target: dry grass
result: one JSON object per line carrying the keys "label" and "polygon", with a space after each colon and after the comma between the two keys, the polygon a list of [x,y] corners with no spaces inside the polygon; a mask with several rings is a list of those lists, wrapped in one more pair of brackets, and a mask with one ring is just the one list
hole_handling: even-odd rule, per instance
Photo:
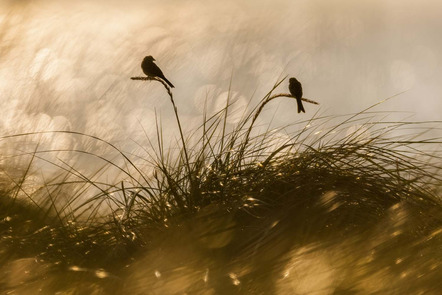
{"label": "dry grass", "polygon": [[[45,155],[61,151],[34,149],[28,166],[20,180],[1,194],[2,203],[0,219],[2,264],[25,257],[35,257],[38,261],[51,263],[50,271],[54,272],[74,266],[89,270],[105,269],[119,277],[124,276],[124,266],[141,251],[150,251],[163,234],[173,228],[181,226],[185,220],[197,220],[207,208],[217,208],[212,215],[214,219],[227,214],[233,218],[234,230],[242,230],[229,237],[235,242],[229,244],[227,257],[231,260],[247,261],[246,257],[258,257],[273,240],[284,245],[269,228],[278,228],[285,236],[288,230],[300,239],[289,243],[321,241],[327,243],[353,235],[379,236],[378,227],[394,206],[406,203],[418,227],[408,234],[408,241],[416,241],[437,231],[442,226],[442,217],[440,213],[441,158],[437,148],[441,143],[440,139],[424,139],[425,131],[441,122],[372,122],[373,115],[367,110],[348,117],[332,127],[325,127],[329,117],[315,117],[304,123],[305,127],[277,145],[272,131],[254,132],[256,120],[268,102],[283,95],[272,95],[280,80],[252,111],[241,120],[233,130],[227,130],[227,113],[231,103],[212,117],[205,117],[199,130],[191,136],[198,137],[194,146],[184,136],[176,107],[171,97],[181,135],[181,151],[173,154],[163,143],[161,125],[157,122],[157,139],[150,139],[150,147],[144,147],[147,156],[142,160],[151,168],[138,167],[131,155],[124,152],[111,143],[86,134],[63,131],[50,132],[86,137],[106,145],[119,154],[120,161],[82,150],[69,150],[65,152],[80,153],[104,162],[103,168],[88,176],[67,163],[46,160]],[[22,186],[35,159],[45,161],[61,170],[58,177],[48,181],[32,194],[26,194]],[[109,183],[93,180],[106,169],[116,169],[122,177],[119,181]],[[252,281],[270,272],[262,267],[268,263],[258,260]],[[102,288],[113,293],[122,283],[118,279]],[[271,259],[281,266],[283,258],[288,248]],[[38,135],[30,133],[2,137],[2,140]],[[402,135],[395,137],[396,130],[414,130],[410,136]],[[346,135],[348,127],[359,123],[360,129]],[[431,247],[441,246],[439,238],[431,240]],[[53,281],[47,290],[58,289]],[[407,251],[428,246],[410,246]],[[18,287],[2,287],[4,292]],[[27,201],[17,196],[25,194]],[[424,152],[434,147],[435,152]],[[423,132],[416,133],[424,125]],[[384,251],[395,251],[390,247]]]}

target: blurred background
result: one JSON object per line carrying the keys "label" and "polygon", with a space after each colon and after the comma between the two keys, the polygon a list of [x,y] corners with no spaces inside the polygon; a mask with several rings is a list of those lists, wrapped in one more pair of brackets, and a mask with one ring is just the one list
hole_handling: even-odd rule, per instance
{"label": "blurred background", "polygon": [[[234,0],[215,1],[177,0],[161,1],[139,0],[126,1],[106,0],[0,0],[0,197],[11,185],[16,188],[13,198],[23,196],[37,205],[49,201],[56,209],[59,200],[66,211],[77,202],[88,204],[87,193],[102,184],[130,184],[137,175],[150,176],[152,166],[147,159],[149,143],[156,140],[156,122],[161,125],[165,146],[176,150],[180,143],[178,130],[168,94],[160,83],[153,81],[133,81],[129,77],[144,76],[140,66],[143,56],[152,55],[166,76],[175,86],[173,92],[186,138],[202,124],[204,113],[212,114],[225,107],[228,96],[234,103],[226,120],[230,129],[266,95],[280,78],[295,76],[303,83],[304,97],[320,102],[319,106],[305,103],[306,114],[297,114],[296,101],[289,99],[273,100],[265,109],[256,124],[263,130],[278,128],[274,137],[286,140],[298,129],[306,128],[310,140],[322,139],[321,128],[324,121],[333,126],[347,115],[360,112],[388,98],[395,96],[341,127],[349,134],[364,141],[371,135],[364,123],[384,121],[438,121],[442,119],[442,38],[442,2],[438,0]],[[0,290],[14,290],[21,294],[35,294],[36,290],[64,289],[66,294],[101,294],[91,277],[119,295],[113,284],[123,284],[127,294],[145,294],[152,289],[159,294],[170,294],[182,291],[191,294],[254,294],[253,290],[268,290],[262,294],[439,294],[441,228],[439,203],[403,194],[408,188],[407,175],[401,180],[399,166],[408,163],[388,152],[389,145],[380,145],[380,152],[373,157],[379,160],[384,151],[388,165],[363,170],[374,154],[362,154],[366,161],[343,167],[337,160],[336,170],[364,171],[380,181],[373,190],[358,177],[353,181],[309,174],[303,171],[299,183],[304,185],[288,191],[287,200],[296,200],[276,207],[263,220],[247,214],[237,215],[208,206],[178,227],[169,229],[147,252],[121,268],[113,261],[131,256],[130,247],[120,249],[104,225],[91,235],[70,239],[28,240],[29,252],[20,244],[30,236],[53,231],[24,209],[15,215],[6,212],[0,219],[1,244],[9,247],[11,255],[0,247],[1,273]],[[34,257],[34,252],[51,253],[53,244],[82,250],[84,240],[95,245],[101,230],[105,231],[97,256],[106,258],[123,279],[100,268],[102,264],[88,261],[89,250],[77,258],[99,269],[89,269],[70,265],[57,267]],[[422,133],[428,139],[441,137],[440,121],[427,125],[411,125],[410,133]],[[435,143],[413,152],[411,157],[433,155],[436,162],[442,145]],[[386,187],[397,174],[381,174],[394,163],[397,168],[399,198]],[[440,173],[440,164],[429,162],[423,173]],[[213,292],[193,293],[191,288],[208,283]],[[18,237],[29,226],[28,232],[15,244],[7,244],[8,238]],[[287,79],[274,92],[289,93]],[[77,134],[51,131],[70,131],[99,137],[105,141]],[[119,150],[130,156],[132,166],[119,154]],[[308,122],[313,116],[331,116],[322,120]],[[421,178],[409,182],[419,187]],[[57,250],[69,264],[70,257]],[[355,155],[351,149],[345,159]],[[398,125],[386,124],[385,130]],[[320,188],[312,193],[309,187]]]}
{"label": "blurred background", "polygon": [[[132,81],[131,76],[144,76],[139,65],[145,55],[153,55],[168,79],[175,85],[174,96],[187,133],[201,124],[206,100],[206,110],[212,113],[224,107],[230,88],[231,98],[236,102],[229,117],[229,123],[235,123],[271,89],[279,78],[295,75],[303,84],[304,96],[320,102],[320,107],[306,103],[306,114],[296,114],[296,102],[286,99],[273,101],[260,119],[262,124],[270,122],[276,127],[310,119],[316,113],[335,116],[358,112],[391,96],[399,96],[373,109],[390,120],[440,120],[442,107],[441,53],[442,2],[435,0],[371,0],[351,1],[347,0],[205,1],[130,1],[20,1],[2,0],[0,4],[0,125],[2,136],[36,131],[69,130],[99,136],[126,151],[134,152],[155,134],[155,112],[163,124],[166,141],[175,143],[177,131],[170,102],[164,88],[158,82]],[[38,138],[39,145],[49,149],[66,148],[81,148],[100,153],[104,151],[71,135],[47,134]],[[0,146],[4,154],[10,149],[16,152],[18,147],[2,140]],[[284,81],[275,92],[287,92],[288,81]]]}

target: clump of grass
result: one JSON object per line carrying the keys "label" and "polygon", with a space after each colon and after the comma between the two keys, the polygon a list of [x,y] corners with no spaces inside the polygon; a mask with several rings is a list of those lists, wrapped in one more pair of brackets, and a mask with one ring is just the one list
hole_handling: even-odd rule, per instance
{"label": "clump of grass", "polygon": [[[19,192],[26,192],[22,185],[29,169],[27,169],[22,180],[2,195],[2,235],[3,260],[10,255],[34,256],[64,268],[74,265],[86,269],[105,269],[119,277],[124,276],[124,265],[130,264],[140,249],[151,249],[172,228],[183,226],[189,220],[200,220],[202,212],[212,212],[204,219],[223,219],[226,214],[231,221],[227,229],[222,227],[196,233],[197,239],[208,239],[217,232],[229,232],[229,240],[223,248],[225,260],[248,263],[251,256],[255,271],[244,276],[244,281],[256,282],[265,277],[271,280],[268,286],[261,286],[262,290],[273,293],[276,280],[274,272],[290,260],[286,254],[294,244],[322,241],[326,243],[347,239],[352,235],[380,236],[378,225],[385,221],[393,207],[405,203],[419,227],[413,227],[407,241],[415,241],[438,230],[442,224],[439,191],[441,182],[440,169],[440,156],[437,151],[425,152],[426,147],[441,145],[441,139],[421,139],[425,133],[395,136],[397,130],[410,128],[416,130],[423,123],[403,122],[371,122],[375,116],[367,110],[343,119],[341,123],[329,127],[325,124],[331,117],[314,117],[302,124],[301,129],[280,142],[272,130],[257,133],[255,124],[263,109],[271,101],[289,94],[273,94],[282,80],[231,130],[227,127],[227,115],[232,102],[227,101],[226,107],[210,117],[204,116],[201,128],[191,135],[198,138],[192,146],[182,127],[172,93],[168,90],[175,113],[181,140],[180,153],[174,154],[164,145],[161,124],[157,121],[157,139],[149,139],[150,147],[142,147],[147,155],[142,159],[150,168],[140,168],[132,156],[100,138],[76,132],[57,131],[52,133],[63,133],[89,138],[113,149],[120,156],[121,162],[83,150],[68,150],[101,160],[104,167],[89,177],[68,163],[45,160],[45,155],[54,151],[34,150],[29,168],[34,159],[46,161],[60,169],[60,176],[48,182],[32,194],[23,194],[30,202],[18,201]],[[23,233],[18,224],[10,225],[11,220],[21,221],[17,211],[27,215],[32,209],[31,220],[39,220]],[[119,182],[107,183],[93,179],[107,169],[116,169],[120,176]],[[282,248],[265,259],[272,241],[277,241]],[[359,123],[360,129],[346,135],[348,127]],[[211,288],[228,292],[238,292],[215,285]],[[297,239],[279,240],[288,233]],[[13,135],[19,137],[31,136],[38,133]],[[416,250],[416,246],[409,245],[408,250]],[[440,239],[431,245],[440,245]]]}

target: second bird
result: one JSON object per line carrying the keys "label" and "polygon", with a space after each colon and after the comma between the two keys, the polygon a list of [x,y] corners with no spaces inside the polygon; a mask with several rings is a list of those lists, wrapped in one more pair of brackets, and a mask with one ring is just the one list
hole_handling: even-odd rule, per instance
{"label": "second bird", "polygon": [[146,56],[143,60],[141,67],[143,71],[147,76],[152,77],[156,77],[160,78],[166,82],[170,87],[174,88],[174,86],[171,82],[167,80],[160,68],[154,63],[155,59],[151,56]]}
{"label": "second bird", "polygon": [[302,112],[306,113],[305,112],[301,99],[303,95],[302,87],[301,83],[295,78],[293,77],[289,79],[289,90],[293,97],[294,96],[296,98],[298,107],[298,113]]}

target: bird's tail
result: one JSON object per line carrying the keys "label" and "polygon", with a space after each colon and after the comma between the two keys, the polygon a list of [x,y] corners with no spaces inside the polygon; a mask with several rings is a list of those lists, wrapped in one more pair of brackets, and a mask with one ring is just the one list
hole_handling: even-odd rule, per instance
{"label": "bird's tail", "polygon": [[298,111],[298,113],[302,112],[305,113],[305,110],[302,103],[301,99],[297,99]]}
{"label": "bird's tail", "polygon": [[164,77],[162,79],[172,88],[174,88],[174,85],[168,80]]}

